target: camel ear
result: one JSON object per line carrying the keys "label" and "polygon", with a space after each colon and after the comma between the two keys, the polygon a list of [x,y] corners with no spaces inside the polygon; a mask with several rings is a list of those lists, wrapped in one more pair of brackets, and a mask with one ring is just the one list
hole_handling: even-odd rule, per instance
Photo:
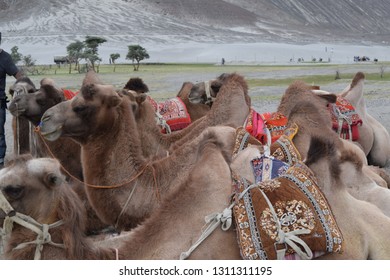
{"label": "camel ear", "polygon": [[52,188],[58,186],[62,184],[64,180],[64,178],[58,174],[51,172],[50,172],[45,175],[44,180],[45,185],[49,188]]}
{"label": "camel ear", "polygon": [[[219,91],[222,85],[222,82],[218,81],[214,81],[212,82],[211,82],[210,86],[214,93],[217,94]],[[216,97],[215,95],[214,97]]]}
{"label": "camel ear", "polygon": [[316,95],[327,101],[327,103],[336,103],[337,99],[337,95],[336,95],[332,93],[330,94],[318,94]]}

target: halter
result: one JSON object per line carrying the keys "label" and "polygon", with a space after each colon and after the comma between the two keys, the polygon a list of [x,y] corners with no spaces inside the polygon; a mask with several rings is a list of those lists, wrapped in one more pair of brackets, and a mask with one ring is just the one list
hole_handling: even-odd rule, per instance
{"label": "halter", "polygon": [[215,99],[215,97],[212,97],[211,94],[210,87],[211,89],[210,81],[205,81],[204,84],[205,88],[206,100],[205,104],[210,106],[211,107]]}
{"label": "halter", "polygon": [[15,211],[8,201],[6,199],[3,193],[0,190],[0,207],[6,215],[4,222],[3,227],[0,231],[4,244],[6,243],[6,239],[12,231],[13,223],[16,223],[28,229],[29,229],[37,234],[37,238],[32,241],[22,243],[16,246],[13,250],[22,249],[29,245],[36,245],[34,260],[38,260],[41,259],[41,254],[43,249],[43,245],[48,244],[57,247],[65,249],[64,244],[55,243],[51,239],[51,235],[49,232],[50,229],[55,228],[64,224],[63,220],[60,220],[51,224],[41,224],[31,217]]}

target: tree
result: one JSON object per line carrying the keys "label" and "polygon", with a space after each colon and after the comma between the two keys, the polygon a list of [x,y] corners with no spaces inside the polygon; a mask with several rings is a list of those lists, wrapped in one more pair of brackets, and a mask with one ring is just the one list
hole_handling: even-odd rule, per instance
{"label": "tree", "polygon": [[134,69],[134,71],[138,71],[140,62],[141,61],[149,58],[149,54],[147,53],[146,49],[142,47],[139,45],[129,45],[128,48],[128,52],[126,58],[127,59],[132,61]]}
{"label": "tree", "polygon": [[67,46],[67,50],[69,63],[69,74],[71,73],[71,69],[72,63],[75,63],[75,70],[77,69],[80,74],[80,67],[79,63],[80,61],[84,56],[84,52],[85,44],[82,42],[78,40],[74,41],[76,42],[71,43]]}
{"label": "tree", "polygon": [[103,38],[99,37],[91,36],[86,36],[86,38],[84,42],[85,46],[84,55],[84,59],[88,62],[89,62],[93,69],[95,70],[95,66],[96,62],[100,62],[102,60],[98,55],[98,48],[101,44],[106,42],[107,40]]}
{"label": "tree", "polygon": [[120,56],[120,54],[118,53],[114,53],[110,54],[110,61],[114,64],[114,68],[113,72],[115,72],[116,65],[115,62]]}
{"label": "tree", "polygon": [[19,47],[15,46],[11,48],[11,54],[10,54],[12,59],[15,64],[17,64],[21,61],[23,56],[22,54],[18,52],[18,48]]}
{"label": "tree", "polygon": [[31,55],[26,55],[28,56],[23,56],[23,60],[22,58],[24,66],[28,67],[35,66],[35,62],[37,61],[33,59]]}

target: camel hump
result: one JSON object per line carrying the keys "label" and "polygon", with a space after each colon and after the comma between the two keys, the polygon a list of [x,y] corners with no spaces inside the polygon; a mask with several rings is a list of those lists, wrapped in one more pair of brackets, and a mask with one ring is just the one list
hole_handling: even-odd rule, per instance
{"label": "camel hump", "polygon": [[82,85],[95,84],[103,84],[101,80],[99,78],[97,74],[94,70],[89,70],[86,74],[86,76],[84,77]]}

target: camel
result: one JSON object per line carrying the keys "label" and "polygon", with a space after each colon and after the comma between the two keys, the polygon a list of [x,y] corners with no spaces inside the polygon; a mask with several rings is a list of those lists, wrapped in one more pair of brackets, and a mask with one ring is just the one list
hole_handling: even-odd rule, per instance
{"label": "camel", "polygon": [[[370,193],[375,186],[372,181],[362,170],[363,164],[362,158],[352,150],[345,147],[342,140],[338,137],[336,133],[332,133],[332,128],[328,121],[330,117],[324,105],[328,101],[312,94],[309,87],[302,82],[294,82],[287,90],[280,103],[279,108],[289,117],[288,129],[297,124],[298,132],[291,140],[300,153],[302,160],[315,174],[318,184],[330,205],[343,236],[343,252],[327,254],[319,257],[321,259],[389,259],[389,245],[386,241],[386,237],[390,224],[389,216],[384,214],[377,205],[381,203],[371,203],[361,199],[355,197],[351,189],[358,191]],[[241,175],[251,182],[255,180],[252,169],[248,163],[254,158],[259,156],[257,150],[252,146],[239,153],[231,165],[232,171]],[[382,191],[382,195],[389,191],[377,186],[376,191]]]}
{"label": "camel", "polygon": [[[72,221],[72,234],[65,239],[61,236],[57,236],[55,229],[50,230],[53,242],[61,244],[66,240],[70,240],[63,249],[44,244],[41,256],[46,259],[79,258],[91,258],[89,252],[93,251],[94,258],[112,259],[116,256],[120,259],[176,259],[188,256],[192,259],[241,259],[234,228],[228,226],[229,218],[223,225],[227,226],[226,232],[218,228],[189,254],[187,250],[201,233],[204,223],[204,217],[212,213],[217,222],[217,214],[228,205],[231,188],[231,179],[220,174],[230,174],[229,161],[230,148],[212,141],[206,141],[203,146],[203,151],[190,176],[168,196],[162,200],[160,210],[156,211],[140,225],[116,241],[106,243],[116,247],[118,254],[114,250],[85,240],[77,227],[82,227],[81,219],[82,207],[77,198],[69,199],[63,195],[74,196],[71,192],[62,189],[60,177],[59,164],[52,159],[39,159],[30,164],[24,160],[17,160],[15,164],[7,164],[6,168],[0,172],[0,189],[17,213],[22,210],[42,224],[40,216],[51,217],[56,216],[65,221]],[[323,174],[321,188],[331,195],[331,203],[344,237],[344,251],[321,256],[321,258],[338,259],[390,259],[388,247],[385,237],[390,225],[389,219],[372,206],[349,197],[339,176],[332,180],[334,173],[345,172],[343,168],[357,165],[349,160],[355,157],[350,154],[336,158],[329,157],[339,157],[341,153],[335,151],[334,143],[326,142],[327,138],[319,138],[313,137],[307,156],[307,161],[317,174]],[[40,210],[40,200],[44,200],[55,206],[58,198],[66,205],[65,215],[53,215],[51,209]],[[30,259],[34,257],[35,246],[21,250],[7,251],[7,258]],[[16,226],[9,243],[15,247],[23,241],[34,240],[35,234],[26,240],[16,239],[21,236],[15,232],[21,228]],[[231,128],[219,128],[225,132],[224,137],[235,137],[235,131]],[[248,162],[236,163],[231,167],[240,166],[240,170],[244,169]],[[351,211],[345,211],[345,204],[358,213],[362,213],[363,218]],[[19,191],[21,185],[38,191]],[[255,149],[257,154],[262,150],[251,144],[247,149]],[[49,187],[44,183],[48,181],[58,185]],[[203,164],[211,159],[213,163],[210,166]],[[51,180],[39,179],[46,178],[49,170]],[[241,161],[240,152],[234,161]],[[53,219],[45,218],[44,222],[51,223]],[[82,249],[80,253],[73,252],[74,248]],[[53,196],[52,191],[60,192]],[[82,244],[77,247],[72,244]],[[28,203],[31,199],[35,203]],[[64,216],[71,215],[71,219]],[[68,233],[68,229],[62,232]],[[68,257],[67,253],[73,257]]]}
{"label": "camel", "polygon": [[[60,137],[70,137],[81,145],[83,173],[88,197],[93,207],[102,221],[114,226],[119,230],[131,229],[150,215],[158,206],[161,199],[170,193],[169,186],[182,183],[189,175],[193,166],[198,160],[202,148],[200,144],[206,139],[221,138],[217,134],[217,130],[210,129],[203,131],[186,144],[174,149],[170,155],[160,159],[152,160],[146,158],[142,153],[142,147],[135,118],[138,104],[125,95],[127,91],[117,92],[111,85],[103,85],[95,73],[89,71],[84,80],[80,93],[71,100],[60,103],[48,109],[42,117],[40,129],[43,136],[52,142]],[[226,139],[224,144],[232,146],[231,139]],[[157,128],[153,122],[152,127]]]}
{"label": "camel", "polygon": [[[171,134],[162,134],[156,125],[154,108],[147,100],[146,94],[142,93],[141,88],[145,88],[145,86],[135,86],[131,88],[135,90],[139,92],[129,91],[125,93],[134,103],[134,109],[135,119],[138,125],[142,146],[142,151],[144,156],[157,158],[164,157],[174,149],[186,143],[198,135],[208,127],[219,125],[227,125],[235,127],[239,127],[243,125],[250,110],[250,98],[248,94],[248,88],[246,83],[242,76],[234,73],[230,74],[223,74],[220,77],[226,85],[221,87],[221,95],[215,101],[213,106],[206,115],[197,120],[187,127]],[[236,110],[238,106],[242,110]],[[199,106],[198,103],[193,105]],[[182,89],[182,93],[186,91]]]}
{"label": "camel", "polygon": [[9,230],[10,222],[13,223],[12,233],[6,232],[5,259],[76,259],[116,259],[115,249],[105,248],[95,246],[90,239],[85,236],[86,215],[83,203],[76,194],[72,191],[60,169],[60,164],[56,159],[48,158],[33,158],[29,153],[8,160],[4,169],[0,170],[0,194],[5,200],[1,199],[0,222],[6,220],[4,229]]}
{"label": "camel", "polygon": [[[219,78],[208,81],[207,83],[199,83],[193,86],[190,93],[189,97],[190,101],[198,105],[202,104],[203,105],[211,100],[215,100],[219,96],[220,96],[219,92],[221,87],[221,82]],[[365,173],[375,180],[376,183],[381,186],[386,188],[390,186],[390,180],[389,176],[386,171],[377,167],[377,166],[371,164],[365,159],[363,159],[365,164],[363,168]],[[344,145],[351,149],[355,150],[361,157],[366,157],[364,154],[357,150],[355,146],[348,143],[350,141],[343,141]],[[336,103],[336,97],[332,97],[326,98],[327,102],[324,101],[324,106],[328,106],[329,103]],[[378,130],[377,134],[383,136],[377,138],[381,139],[386,139],[387,132],[382,129]],[[321,96],[322,94],[324,98],[331,93],[319,90],[312,90]],[[366,139],[370,138],[370,133],[364,132],[366,133],[361,133],[361,139]],[[387,150],[390,145],[387,145],[387,147],[384,147],[384,154],[387,154]],[[371,126],[376,127],[382,126],[376,122],[376,123]],[[284,114],[284,112],[277,110],[277,112]],[[313,89],[313,85],[309,88]]]}
{"label": "camel", "polygon": [[363,94],[363,91],[365,76],[362,72],[355,73],[355,75],[350,85],[349,85],[342,91],[338,95],[346,99],[352,104],[362,120],[362,124],[358,127],[360,136],[357,142],[358,144],[363,150],[368,159],[368,164],[376,166],[384,167],[389,163],[390,155],[390,135],[384,126],[367,112],[367,109]]}
{"label": "camel", "polygon": [[[327,135],[331,139],[339,136],[333,132],[330,120],[330,115],[325,105],[335,99],[337,95],[331,94],[325,94],[321,95],[315,94],[306,86],[303,83],[297,82],[290,86],[282,97],[278,110],[289,118],[289,123],[294,122],[299,126],[299,132],[294,138],[294,143],[301,154],[303,159],[306,159],[312,135]],[[388,201],[390,201],[390,190],[381,186],[374,181],[380,180],[379,176],[366,164],[364,156],[362,156],[361,150],[354,145],[349,141],[338,138],[338,148],[355,156],[359,162],[359,167],[362,172],[360,176],[351,177],[350,181],[343,183],[348,186],[348,191],[351,195],[360,200],[364,200],[376,205],[380,209],[390,218],[390,209]],[[298,108],[303,112],[300,114],[307,114],[306,118],[300,118],[299,121],[290,118],[299,113]],[[310,114],[314,116],[309,118]]]}
{"label": "camel", "polygon": [[[180,130],[202,117],[210,110],[210,106],[202,104],[194,104],[189,101],[189,94],[193,84],[190,82],[184,82],[176,97],[160,102],[155,101],[149,94],[148,97],[148,101],[154,106],[157,122],[164,133],[169,133]],[[145,93],[149,92],[148,86],[139,78],[130,78],[124,87],[125,90],[134,91],[138,93]]]}
{"label": "camel", "polygon": [[[52,223],[62,219],[63,224],[55,228],[49,229],[53,242],[62,246],[44,243],[40,255],[42,259],[88,259],[92,258],[101,259],[112,259],[116,257],[115,250],[109,248],[116,248],[118,259],[179,259],[181,253],[187,250],[193,240],[197,238],[204,223],[204,216],[225,207],[229,202],[231,183],[229,166],[230,150],[211,139],[207,139],[203,144],[199,161],[194,167],[189,177],[181,184],[173,188],[172,193],[161,201],[161,209],[155,212],[142,224],[128,233],[112,238],[92,243],[83,236],[83,214],[82,203],[66,186],[57,161],[49,158],[33,159],[26,155],[18,157],[12,162],[8,162],[6,168],[0,171],[0,189],[15,211],[29,216],[41,224],[46,223],[51,227]],[[212,235],[192,254],[190,258],[203,259],[240,259],[233,226],[228,232],[218,231]],[[35,239],[36,234],[16,224],[7,243],[6,258],[15,259],[34,259],[35,243],[20,249],[11,250],[20,244]],[[224,135],[234,139],[235,129],[228,127],[222,127],[218,130]],[[54,205],[49,209],[43,209],[44,201],[49,205]],[[170,230],[180,231],[180,235],[172,234]],[[203,163],[210,162],[210,167]],[[47,182],[54,184],[48,186]],[[20,186],[25,186],[22,191]]]}
{"label": "camel", "polygon": [[[34,131],[32,139],[34,144],[30,153],[35,157],[52,157],[59,160],[64,174],[68,177],[74,190],[80,197],[84,203],[87,210],[88,216],[87,233],[92,234],[98,232],[107,227],[107,225],[101,222],[96,215],[89,202],[82,182],[83,178],[83,173],[81,163],[81,146],[70,138],[61,138],[51,142],[44,139],[38,132]],[[49,108],[57,104],[66,100],[62,90],[55,85],[51,79],[45,78],[41,82],[41,87],[33,93],[25,94],[20,94],[14,97],[9,106],[9,110],[14,117],[28,120],[34,128],[38,126],[43,113]]]}
{"label": "camel", "polygon": [[190,91],[191,93],[193,86],[194,88],[194,84],[190,82],[183,82],[182,86],[177,95],[184,103],[191,117],[191,121],[194,122],[199,119],[206,115],[210,110],[210,106],[206,104],[195,104],[190,101],[189,97]]}
{"label": "camel", "polygon": [[[13,117],[12,120],[12,124],[14,144],[14,153],[17,154],[30,153],[30,138],[32,131],[30,125],[28,121],[22,117],[21,118]],[[34,84],[29,77],[24,76],[16,80],[13,85],[9,89],[9,93],[13,98],[19,95],[24,94],[28,94],[33,93],[37,90]]]}

